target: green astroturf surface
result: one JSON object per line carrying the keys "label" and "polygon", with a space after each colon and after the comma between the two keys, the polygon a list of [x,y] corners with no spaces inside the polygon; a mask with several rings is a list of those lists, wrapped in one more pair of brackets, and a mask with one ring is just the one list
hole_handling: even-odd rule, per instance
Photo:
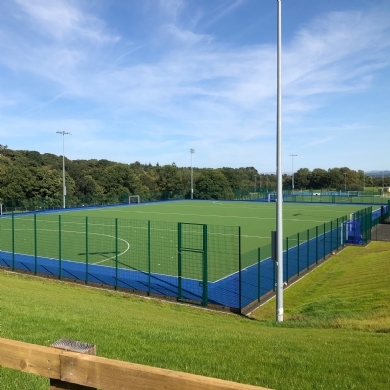
{"label": "green astroturf surface", "polygon": [[[71,212],[75,215],[92,216],[100,217],[159,221],[176,222],[188,222],[212,225],[241,226],[242,248],[243,253],[270,243],[270,232],[276,228],[276,203],[250,202],[193,201],[180,201],[178,202],[155,203],[109,208],[84,210]],[[283,203],[283,228],[285,237],[311,228],[330,221],[350,214],[365,207],[361,205],[315,204],[295,204]]]}
{"label": "green astroturf surface", "polygon": [[[270,232],[275,229],[276,204],[255,202],[180,201],[174,202],[156,203],[69,211],[45,214],[37,214],[35,221],[33,215],[14,216],[14,253],[28,254],[33,256],[74,261],[105,266],[115,266],[117,258],[119,267],[147,272],[158,273],[170,275],[177,275],[178,241],[177,222],[183,222],[208,225],[208,250],[209,280],[216,280],[238,270],[238,226],[241,226],[241,249],[242,255],[270,243]],[[350,214],[355,211],[362,209],[362,205],[294,204],[285,203],[283,207],[284,233],[285,237],[311,228]],[[202,273],[202,258],[200,253],[185,252],[183,260],[184,267],[182,276],[186,277],[199,278]],[[196,225],[187,225],[183,227],[182,246],[202,250],[202,228]],[[12,218],[2,218],[0,248],[6,251],[12,252]],[[243,255],[243,266],[250,265],[245,263],[247,257]],[[252,257],[248,261],[253,262]]]}

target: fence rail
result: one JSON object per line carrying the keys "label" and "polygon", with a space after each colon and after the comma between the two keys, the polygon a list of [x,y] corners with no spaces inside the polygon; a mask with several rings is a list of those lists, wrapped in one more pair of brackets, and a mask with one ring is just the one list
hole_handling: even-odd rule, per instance
{"label": "fence rail", "polygon": [[72,387],[73,384],[106,390],[117,390],[130,388],[134,390],[156,389],[189,390],[220,390],[224,389],[237,390],[266,390],[265,388],[191,374],[153,367],[73,352],[60,349],[0,338],[0,366],[62,381],[69,385],[65,388],[75,389],[80,387]]}

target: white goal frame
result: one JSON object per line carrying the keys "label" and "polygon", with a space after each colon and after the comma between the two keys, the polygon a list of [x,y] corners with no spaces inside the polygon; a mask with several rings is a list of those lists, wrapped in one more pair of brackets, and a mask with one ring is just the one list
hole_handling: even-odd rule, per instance
{"label": "white goal frame", "polygon": [[277,194],[275,193],[268,193],[268,202],[276,202],[277,200]]}
{"label": "white goal frame", "polygon": [[140,196],[138,195],[130,195],[129,198],[128,203],[131,204],[137,203],[138,205],[140,202]]}
{"label": "white goal frame", "polygon": [[359,191],[348,191],[348,195],[349,197],[353,196],[357,197],[355,196],[359,197],[360,195]]}

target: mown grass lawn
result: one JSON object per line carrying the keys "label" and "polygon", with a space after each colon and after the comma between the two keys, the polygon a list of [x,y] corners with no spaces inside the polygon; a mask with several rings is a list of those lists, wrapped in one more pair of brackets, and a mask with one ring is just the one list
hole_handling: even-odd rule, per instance
{"label": "mown grass lawn", "polygon": [[[176,370],[277,389],[390,389],[390,351],[389,302],[390,244],[371,243],[367,248],[356,247],[348,248],[285,291],[285,323],[274,324],[275,303],[271,301],[247,318],[112,292],[8,273],[0,271],[0,337],[47,345],[63,337],[96,344],[100,356]],[[0,389],[48,389],[48,383],[46,379],[12,370],[0,368]]]}

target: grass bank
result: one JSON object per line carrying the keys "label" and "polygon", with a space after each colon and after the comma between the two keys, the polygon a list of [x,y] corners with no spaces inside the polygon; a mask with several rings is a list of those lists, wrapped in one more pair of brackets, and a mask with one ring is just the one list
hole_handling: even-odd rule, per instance
{"label": "grass bank", "polygon": [[[252,319],[163,302],[41,279],[0,272],[0,336],[47,346],[63,337],[96,344],[100,356],[214,377],[277,389],[386,389],[390,387],[389,368],[390,336],[388,332],[389,306],[389,288],[390,262],[388,253],[390,246],[373,243],[367,248],[349,248],[285,291],[286,323],[274,324],[274,303],[271,302],[254,313]],[[1,390],[16,389],[48,389],[48,383],[46,379],[0,368],[0,386]]]}

